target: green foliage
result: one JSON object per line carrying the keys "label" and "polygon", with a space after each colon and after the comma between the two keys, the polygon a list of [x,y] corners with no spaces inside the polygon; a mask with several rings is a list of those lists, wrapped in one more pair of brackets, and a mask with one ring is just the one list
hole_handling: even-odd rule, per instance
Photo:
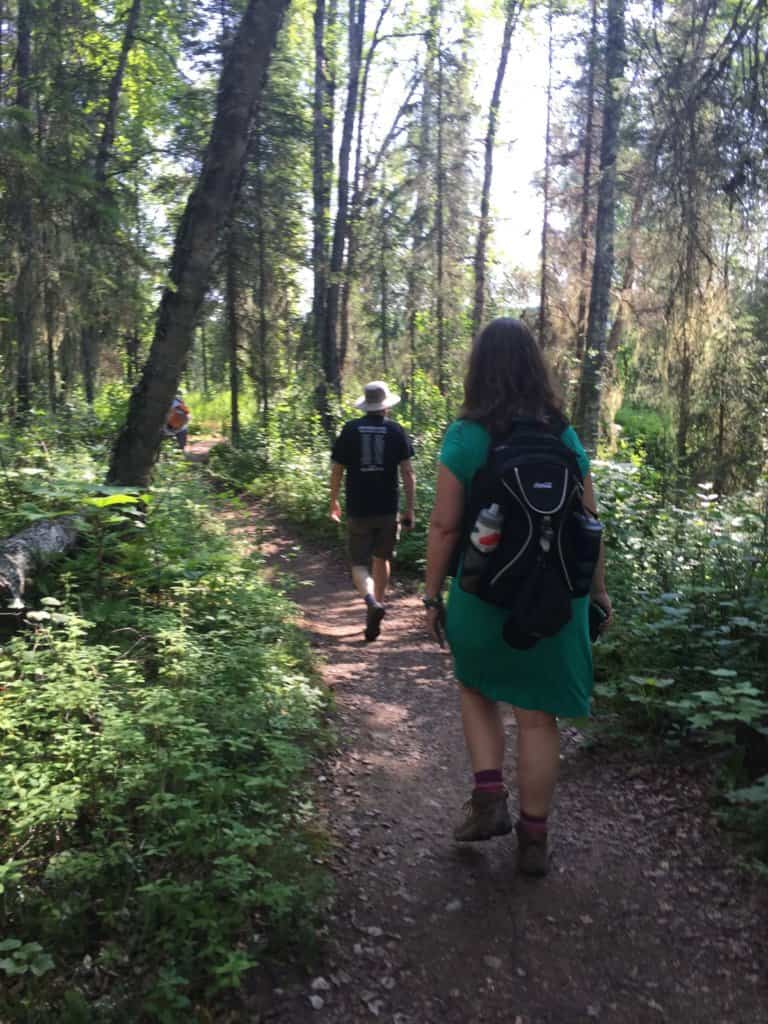
{"label": "green foliage", "polygon": [[310,829],[306,769],[321,737],[326,698],[313,680],[309,650],[293,622],[292,608],[264,582],[258,558],[234,553],[198,486],[170,462],[157,489],[140,500],[116,493],[93,500],[90,530],[98,539],[85,547],[62,580],[41,581],[59,593],[27,617],[27,628],[0,652],[0,782],[1,920],[3,933],[14,937],[0,949],[0,966],[11,978],[0,999],[0,1015],[18,1020],[177,1020],[191,1016],[193,1004],[239,984],[244,973],[272,949],[308,942],[326,881],[313,864],[323,846]]}

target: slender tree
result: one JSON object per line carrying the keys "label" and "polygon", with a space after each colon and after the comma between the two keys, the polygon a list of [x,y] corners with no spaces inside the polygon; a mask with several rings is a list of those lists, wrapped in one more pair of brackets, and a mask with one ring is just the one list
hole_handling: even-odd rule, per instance
{"label": "slender tree", "polygon": [[505,7],[505,18],[500,55],[489,109],[484,148],[484,167],[480,209],[480,216],[474,256],[474,301],[472,319],[472,335],[476,335],[483,324],[486,294],[486,255],[487,243],[491,228],[490,219],[490,199],[493,170],[493,160],[498,124],[501,98],[513,33],[524,4],[524,0],[507,0]]}
{"label": "slender tree", "polygon": [[545,154],[543,189],[543,216],[541,242],[540,296],[538,320],[538,336],[540,346],[545,347],[547,343],[549,326],[548,315],[548,259],[551,171],[551,132],[552,110],[553,68],[553,21],[552,0],[549,0],[547,16],[548,42],[548,65],[546,101]]}
{"label": "slender tree", "polygon": [[582,368],[577,420],[586,449],[593,455],[597,448],[600,420],[602,375],[605,364],[614,259],[614,244],[616,209],[616,166],[619,147],[619,132],[622,108],[622,84],[625,62],[624,34],[625,0],[608,0],[605,54],[605,86],[595,238],[595,248],[586,345]]}
{"label": "slender tree", "polygon": [[329,345],[330,335],[327,325],[330,265],[329,249],[333,155],[334,78],[328,52],[327,34],[335,22],[336,0],[331,0],[328,8],[325,0],[316,0],[314,14],[314,54],[315,60],[313,110],[313,294],[312,323],[316,350],[319,355],[322,377],[318,390],[318,404],[326,429],[331,430],[330,394],[338,390],[339,375],[338,356],[335,346]]}
{"label": "slender tree", "polygon": [[248,133],[280,27],[289,0],[250,0],[224,62],[220,79],[215,117],[199,180],[188,201],[177,235],[170,270],[170,284],[164,291],[159,308],[152,347],[140,381],[132,394],[127,421],[117,440],[108,475],[109,481],[132,486],[146,486],[160,442],[162,425],[185,364],[208,283],[213,257],[222,228],[228,221],[247,149]]}
{"label": "slender tree", "polygon": [[587,300],[589,291],[587,277],[590,243],[590,231],[592,200],[592,167],[596,68],[598,57],[598,21],[597,0],[591,0],[591,22],[587,53],[586,89],[585,96],[585,115],[583,135],[583,161],[581,191],[581,202],[579,216],[579,251],[577,324],[575,353],[578,360],[583,359],[587,326]]}

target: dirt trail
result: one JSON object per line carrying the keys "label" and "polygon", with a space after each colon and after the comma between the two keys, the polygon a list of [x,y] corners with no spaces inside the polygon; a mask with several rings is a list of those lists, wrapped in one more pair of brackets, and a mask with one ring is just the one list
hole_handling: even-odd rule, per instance
{"label": "dirt trail", "polygon": [[[334,842],[335,908],[328,922],[322,961],[305,981],[254,994],[248,1021],[331,1024],[568,1024],[597,1020],[614,1024],[743,1024],[768,1021],[767,937],[768,905],[765,888],[728,865],[731,859],[707,808],[707,781],[700,767],[647,767],[626,756],[589,753],[576,730],[563,730],[561,781],[553,821],[555,865],[546,880],[526,880],[514,873],[514,837],[460,846],[449,838],[470,783],[449,660],[423,635],[419,599],[396,586],[378,642],[363,642],[363,607],[353,594],[341,556],[300,539],[283,523],[263,524],[255,509],[250,521],[270,562],[294,575],[298,583],[291,595],[302,608],[305,628],[322,662],[325,681],[335,690],[340,749],[319,778],[320,798]],[[514,731],[510,722],[506,777],[514,793]]]}

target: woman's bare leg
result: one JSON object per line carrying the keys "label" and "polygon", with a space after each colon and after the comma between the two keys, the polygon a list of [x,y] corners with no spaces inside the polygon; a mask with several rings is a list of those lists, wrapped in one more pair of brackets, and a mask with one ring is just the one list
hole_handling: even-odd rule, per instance
{"label": "woman's bare leg", "polygon": [[527,815],[538,818],[546,818],[550,810],[559,773],[560,741],[556,717],[545,712],[514,708],[518,729],[518,765],[517,770],[520,810]]}
{"label": "woman's bare leg", "polygon": [[505,742],[504,729],[498,704],[476,691],[461,686],[461,708],[465,739],[473,771],[502,770],[503,765]]}

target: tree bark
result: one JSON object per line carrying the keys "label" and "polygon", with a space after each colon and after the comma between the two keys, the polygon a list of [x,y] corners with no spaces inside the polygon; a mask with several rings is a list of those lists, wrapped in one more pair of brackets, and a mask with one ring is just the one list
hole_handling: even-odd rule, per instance
{"label": "tree bark", "polygon": [[258,250],[256,295],[258,307],[258,370],[256,376],[260,399],[260,411],[262,424],[266,427],[269,419],[270,381],[268,352],[269,338],[269,322],[268,305],[269,295],[266,253],[267,237],[264,218],[264,205],[266,198],[262,150],[262,129],[259,123],[256,128],[254,150],[256,205],[256,241]]}
{"label": "tree bark", "polygon": [[[85,231],[85,240],[93,250],[87,256],[92,260],[98,256],[102,216],[99,205],[109,198],[109,191],[106,186],[107,170],[114,144],[120,99],[127,61],[134,44],[141,12],[141,0],[132,0],[126,22],[119,58],[107,90],[107,101],[101,135],[97,144],[94,162],[94,180],[96,184],[96,201],[88,215]],[[95,285],[96,274],[92,265],[83,275],[80,313],[83,318],[81,333],[81,356],[84,390],[87,403],[91,406],[95,398],[96,378],[98,369],[101,334],[106,328],[107,320],[103,313],[103,306],[98,300],[98,290]]]}
{"label": "tree bark", "polygon": [[473,337],[477,335],[484,321],[486,290],[486,255],[487,241],[490,234],[490,199],[493,170],[493,159],[498,123],[501,95],[506,71],[512,36],[525,0],[507,0],[501,50],[489,110],[487,128],[484,146],[484,172],[481,196],[480,215],[474,260],[474,300],[472,320],[472,331]]}
{"label": "tree bark", "polygon": [[228,233],[226,257],[226,304],[227,326],[227,344],[229,367],[230,393],[230,439],[233,447],[239,447],[240,441],[239,395],[240,387],[239,356],[239,310],[237,269],[238,257],[236,241],[236,226],[233,222]]}
{"label": "tree bark", "polygon": [[[14,187],[14,200],[20,257],[20,266],[14,294],[14,316],[16,329],[17,357],[16,389],[18,414],[26,418],[31,405],[31,365],[35,336],[34,312],[37,287],[37,272],[36,261],[37,241],[29,182],[18,174]],[[29,0],[19,0],[17,10],[16,87],[16,106],[25,113],[19,120],[20,141],[25,149],[31,150],[33,142],[29,119],[32,108],[31,85],[32,4]]]}
{"label": "tree bark", "polygon": [[370,72],[375,51],[380,41],[380,32],[382,24],[391,6],[392,0],[384,0],[381,6],[370,44],[366,55],[360,88],[357,119],[357,133],[355,153],[355,167],[353,177],[353,187],[347,231],[348,244],[346,270],[342,283],[341,297],[339,351],[339,363],[340,373],[343,377],[350,336],[349,309],[350,294],[356,268],[357,242],[357,227],[360,216],[363,193],[362,186],[363,135],[365,110]]}
{"label": "tree bark", "polygon": [[313,266],[314,282],[312,320],[316,351],[319,357],[322,377],[318,390],[318,407],[326,429],[329,433],[333,426],[328,394],[339,375],[335,348],[326,348],[328,336],[326,324],[329,277],[329,255],[330,211],[333,159],[333,140],[334,84],[326,48],[326,27],[330,27],[335,17],[335,4],[333,0],[327,14],[325,0],[316,0],[314,15],[314,48],[315,54],[313,116]]}
{"label": "tree bark", "polygon": [[444,214],[445,192],[444,141],[443,105],[444,101],[444,73],[440,34],[442,15],[442,0],[433,0],[430,11],[430,25],[437,68],[436,81],[436,131],[437,135],[436,162],[435,219],[436,270],[436,303],[435,307],[437,342],[437,375],[439,392],[445,396],[447,392],[447,369],[446,360],[444,274]]}
{"label": "tree bark", "polygon": [[94,168],[95,180],[100,187],[104,187],[108,162],[111,155],[116,133],[117,115],[125,70],[130,52],[134,44],[141,11],[141,0],[133,0],[129,11],[117,66],[110,82],[107,97],[107,107],[101,136],[97,150]]}
{"label": "tree bark", "polygon": [[348,39],[349,67],[346,104],[340,143],[338,174],[337,205],[332,244],[326,310],[323,351],[333,368],[335,375],[332,380],[326,376],[325,385],[338,396],[341,392],[341,380],[338,331],[340,291],[343,273],[349,211],[350,162],[355,120],[358,105],[366,4],[366,0],[350,0]]}
{"label": "tree bark", "polygon": [[218,91],[216,113],[198,184],[189,198],[177,235],[170,270],[170,284],[165,290],[159,307],[152,347],[140,381],[132,395],[127,422],[117,439],[107,479],[130,486],[146,485],[160,443],[162,426],[193,341],[194,329],[207,288],[211,266],[220,233],[229,218],[247,150],[248,132],[256,103],[260,97],[268,65],[289,0],[250,0],[223,66]]}
{"label": "tree bark", "polygon": [[614,259],[616,188],[616,165],[619,146],[619,132],[622,108],[622,84],[625,60],[624,41],[624,0],[608,0],[607,11],[606,64],[606,80],[604,100],[594,258],[585,354],[583,358],[577,421],[586,450],[594,456],[597,448],[601,406],[601,386],[605,361]]}
{"label": "tree bark", "polygon": [[590,216],[591,208],[593,132],[594,126],[595,88],[598,31],[597,0],[592,0],[591,24],[588,51],[588,60],[585,127],[584,132],[584,159],[582,177],[582,189],[579,225],[579,290],[577,314],[577,330],[575,352],[577,360],[583,358],[586,339],[587,321],[587,298],[588,294],[587,273],[589,254]]}
{"label": "tree bark", "polygon": [[24,594],[35,570],[56,555],[63,554],[73,548],[78,538],[78,531],[72,517],[61,517],[50,520],[41,520],[0,543],[0,607],[19,609],[24,607]]}
{"label": "tree bark", "polygon": [[550,0],[548,7],[548,72],[546,98],[545,160],[543,190],[543,217],[541,243],[541,263],[540,300],[538,322],[538,338],[540,347],[545,348],[547,343],[548,313],[547,275],[549,228],[551,161],[551,125],[553,70],[553,21],[552,0]]}

